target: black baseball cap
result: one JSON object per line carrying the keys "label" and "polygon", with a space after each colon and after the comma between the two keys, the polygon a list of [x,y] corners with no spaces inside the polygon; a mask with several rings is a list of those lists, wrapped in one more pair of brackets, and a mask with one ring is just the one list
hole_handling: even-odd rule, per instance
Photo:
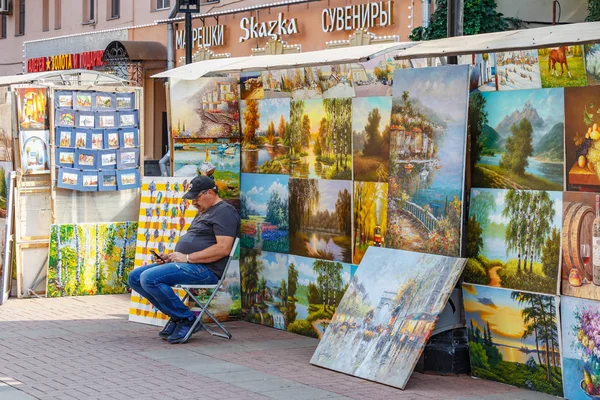
{"label": "black baseball cap", "polygon": [[210,177],[206,176],[195,176],[190,183],[189,190],[183,195],[183,199],[192,200],[196,198],[203,191],[211,189],[217,192],[217,188],[214,181]]}

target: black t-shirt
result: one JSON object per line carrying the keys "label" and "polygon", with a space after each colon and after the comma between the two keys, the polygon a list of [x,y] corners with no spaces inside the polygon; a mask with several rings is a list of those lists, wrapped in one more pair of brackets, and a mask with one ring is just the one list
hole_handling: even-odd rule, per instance
{"label": "black t-shirt", "polygon": [[[181,236],[174,250],[183,254],[189,254],[203,250],[216,244],[216,236],[227,236],[235,238],[239,236],[240,217],[236,209],[224,201],[221,201],[211,207],[203,213],[199,213],[192,222],[186,234]],[[212,263],[204,263],[208,268],[220,278],[226,266],[227,260],[227,256],[221,259]]]}

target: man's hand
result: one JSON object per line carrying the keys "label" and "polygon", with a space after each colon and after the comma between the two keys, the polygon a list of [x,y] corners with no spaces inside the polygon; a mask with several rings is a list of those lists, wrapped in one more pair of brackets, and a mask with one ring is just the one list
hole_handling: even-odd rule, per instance
{"label": "man's hand", "polygon": [[187,256],[179,252],[174,252],[164,256],[170,262],[179,262],[183,263],[187,262]]}
{"label": "man's hand", "polygon": [[167,260],[168,258],[167,254],[161,253],[158,255],[163,258],[162,259],[154,256],[154,255],[151,256],[153,263],[158,264],[163,264],[166,262],[163,260]]}

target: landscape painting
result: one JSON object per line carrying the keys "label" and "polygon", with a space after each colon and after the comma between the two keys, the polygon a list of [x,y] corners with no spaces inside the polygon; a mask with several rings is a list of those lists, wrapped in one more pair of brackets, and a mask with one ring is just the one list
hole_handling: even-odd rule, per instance
{"label": "landscape painting", "polygon": [[463,284],[463,294],[467,325],[472,376],[495,381],[560,397],[563,393],[560,340],[560,333],[558,323],[558,297],[469,284]]}
{"label": "landscape painting", "polygon": [[369,97],[352,99],[352,120],[353,164],[354,180],[374,182],[388,182],[389,167],[392,97]]}
{"label": "landscape painting", "polygon": [[288,260],[288,286],[287,319],[288,323],[287,331],[320,339],[323,335],[333,316],[352,278],[352,269],[350,264],[289,255]]}
{"label": "landscape painting", "polygon": [[289,253],[289,245],[288,176],[264,174],[242,174],[241,186],[241,206],[240,210],[241,224],[241,247],[281,253]]}
{"label": "landscape painting", "polygon": [[13,149],[12,126],[12,106],[10,102],[6,104],[0,104],[0,161],[12,161],[13,157]]}
{"label": "landscape painting", "polygon": [[261,72],[262,83],[264,95],[264,99],[277,98],[291,98],[291,94],[285,91],[284,90],[284,84],[282,76],[286,75],[285,71],[279,70],[266,70]]}
{"label": "landscape painting", "polygon": [[496,57],[496,53],[485,53],[481,54],[475,54],[459,56],[459,64],[471,65],[470,79],[470,83],[469,85],[470,91],[477,91],[481,92],[496,91],[498,90]]}
{"label": "landscape painting", "polygon": [[584,47],[585,65],[586,69],[587,81],[588,85],[600,85],[600,44],[595,43],[593,44],[585,44]]}
{"label": "landscape painting", "polygon": [[446,303],[460,276],[465,260],[435,255],[371,247],[367,252],[360,267],[355,274],[311,360],[311,364],[392,386],[404,389]]}
{"label": "landscape painting", "polygon": [[507,52],[496,53],[496,64],[499,90],[532,89],[541,88],[541,84],[540,65],[538,59],[538,52],[535,48],[528,50],[518,50]]}
{"label": "landscape painting", "polygon": [[242,299],[242,318],[247,321],[261,324],[283,330],[287,327],[286,315],[287,299],[287,282],[288,276],[287,255],[283,254],[264,252],[242,248],[240,256],[240,276]]}
{"label": "landscape painting", "polygon": [[281,90],[291,94],[292,99],[299,100],[318,99],[322,97],[321,89],[319,83],[319,77],[315,69],[311,68],[293,68],[295,69],[281,70]]}
{"label": "landscape painting", "polygon": [[398,68],[397,63],[390,54],[386,54],[376,57],[368,61],[351,65],[352,78],[356,97],[365,97],[388,96],[392,96],[392,86],[394,70]]}
{"label": "landscape painting", "polygon": [[541,82],[543,88],[572,87],[586,86],[587,82],[586,74],[586,70],[584,66],[583,47],[581,44],[576,46],[564,46],[552,48],[540,49],[538,50],[541,73]]}
{"label": "landscape painting", "polygon": [[290,174],[289,142],[290,98],[281,98],[279,99],[241,101],[242,151],[242,172],[282,174]]}
{"label": "landscape painting", "polygon": [[348,181],[321,180],[311,179],[293,179],[289,179],[289,209],[290,253],[296,255],[348,263],[352,263],[352,182]]}
{"label": "landscape painting", "polygon": [[170,106],[173,138],[231,138],[240,136],[238,100],[239,94],[239,86],[235,78],[200,78],[194,81],[173,79],[170,80]]}
{"label": "landscape painting", "polygon": [[470,201],[466,253],[469,258],[464,276],[465,282],[541,293],[556,294],[558,287],[557,283],[560,261],[562,214],[562,192],[486,189],[478,189],[472,188]]}
{"label": "landscape painting", "polygon": [[47,296],[56,297],[107,294],[118,294],[127,293],[128,286],[127,281],[134,264],[137,227],[137,222],[125,222],[105,224],[82,224],[52,225],[51,230]]}
{"label": "landscape painting", "polygon": [[598,100],[600,93],[600,87],[596,86],[565,88],[565,165],[567,184],[567,190],[573,191],[600,192],[600,111]]}
{"label": "landscape painting", "polygon": [[391,121],[392,129],[391,136],[388,217],[386,247],[447,255],[459,255],[461,239],[463,188],[465,164],[469,67],[461,65],[455,66],[395,70],[394,91]]}
{"label": "landscape painting", "polygon": [[472,186],[477,187],[526,189],[535,190],[562,190],[564,183],[564,142],[565,122],[563,89],[536,89],[490,93],[475,93],[471,95],[469,113],[469,122],[472,147],[471,158],[473,165]]}
{"label": "landscape painting", "polygon": [[352,180],[352,98],[344,99],[322,99],[324,100],[291,101],[290,124],[290,147],[292,176],[296,178],[341,179]]}
{"label": "landscape painting", "polygon": [[264,94],[262,77],[260,72],[249,72],[245,73],[241,73],[240,76],[241,100],[248,100],[252,99],[255,100],[264,98]]}
{"label": "landscape painting", "polygon": [[385,247],[388,205],[388,183],[364,182],[354,181],[354,191],[353,206],[354,210],[353,229],[353,263],[359,265],[362,259],[369,246],[381,247]]}
{"label": "landscape painting", "polygon": [[561,294],[569,296],[596,300],[600,300],[600,277],[594,278],[592,258],[596,256],[593,246],[593,224],[598,211],[596,207],[596,194],[580,192],[563,192],[563,205],[562,238],[561,242],[562,250],[561,287]]}
{"label": "landscape painting", "polygon": [[320,90],[323,98],[346,98],[355,96],[355,91],[353,87],[351,64],[338,64],[336,65],[324,66],[313,68],[315,69],[319,79]]}
{"label": "landscape painting", "polygon": [[600,323],[600,302],[562,296],[560,305],[561,315],[562,349],[564,373],[564,397],[570,400],[585,400],[598,398],[600,394],[600,336],[597,331]]}

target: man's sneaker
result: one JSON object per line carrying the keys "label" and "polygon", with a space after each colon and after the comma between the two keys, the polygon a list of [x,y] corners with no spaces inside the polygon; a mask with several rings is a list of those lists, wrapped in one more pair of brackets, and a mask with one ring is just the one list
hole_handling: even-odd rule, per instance
{"label": "man's sneaker", "polygon": [[[169,343],[173,344],[184,343],[184,339],[192,327],[194,320],[188,320],[178,323],[174,331],[167,339]],[[196,326],[192,332],[192,334],[199,332],[203,327],[202,323],[200,321]]]}
{"label": "man's sneaker", "polygon": [[172,335],[176,328],[178,324],[176,320],[170,319],[165,327],[158,333],[159,337],[166,339],[171,335]]}

